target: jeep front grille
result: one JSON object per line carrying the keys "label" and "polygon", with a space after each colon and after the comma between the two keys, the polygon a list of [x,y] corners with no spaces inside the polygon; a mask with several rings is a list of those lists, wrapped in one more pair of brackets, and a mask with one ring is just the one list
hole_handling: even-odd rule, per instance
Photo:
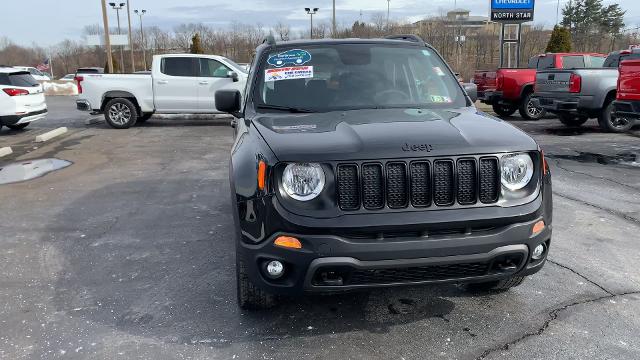
{"label": "jeep front grille", "polygon": [[498,160],[496,157],[463,157],[459,159],[443,159],[408,161],[368,162],[360,164],[338,164],[336,174],[338,197],[338,202],[341,209],[347,211],[353,211],[361,209],[370,210],[413,208],[424,208],[432,206],[445,207],[457,205],[470,206],[478,203],[489,204],[497,202],[500,191],[500,184]]}

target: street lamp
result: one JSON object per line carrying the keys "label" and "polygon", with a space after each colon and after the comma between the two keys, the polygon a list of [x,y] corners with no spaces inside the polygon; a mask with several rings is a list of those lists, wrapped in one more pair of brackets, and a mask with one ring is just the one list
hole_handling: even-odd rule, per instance
{"label": "street lamp", "polygon": [[144,69],[142,70],[147,70],[146,53],[146,49],[144,41],[144,36],[142,20],[142,16],[146,14],[147,11],[144,9],[140,10],[140,11],[136,9],[135,11],[134,9],[134,13],[139,16],[140,21],[141,41],[141,46],[143,55]]}
{"label": "street lamp", "polygon": [[[108,4],[115,10],[116,10],[117,15],[118,35],[121,35],[120,21],[119,12],[126,4],[125,3],[121,3],[117,4],[112,2]],[[123,46],[120,46],[120,72],[123,73],[124,71],[124,63]]]}
{"label": "street lamp", "polygon": [[305,10],[310,16],[310,38],[313,39],[313,15],[316,14],[319,9],[320,8],[312,8],[314,9],[309,8],[305,8]]}
{"label": "street lamp", "polygon": [[390,18],[390,0],[387,0],[388,4],[387,19],[387,30],[388,32],[390,28],[389,24]]}

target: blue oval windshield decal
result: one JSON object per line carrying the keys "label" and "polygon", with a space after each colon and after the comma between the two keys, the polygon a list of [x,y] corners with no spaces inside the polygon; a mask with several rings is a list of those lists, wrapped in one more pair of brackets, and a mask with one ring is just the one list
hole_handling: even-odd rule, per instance
{"label": "blue oval windshield decal", "polygon": [[288,65],[302,65],[310,61],[311,61],[311,54],[305,50],[297,49],[293,49],[274,55],[270,56],[268,59],[268,64],[276,67],[280,67]]}

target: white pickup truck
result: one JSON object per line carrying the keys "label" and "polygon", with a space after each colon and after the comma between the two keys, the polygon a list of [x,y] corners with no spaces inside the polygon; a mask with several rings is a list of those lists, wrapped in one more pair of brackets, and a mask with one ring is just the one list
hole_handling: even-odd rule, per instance
{"label": "white pickup truck", "polygon": [[210,114],[219,113],[215,107],[214,93],[220,89],[236,89],[243,92],[248,74],[243,67],[222,56],[193,54],[154,55],[151,74],[80,74],[75,77],[79,94],[76,103],[78,110],[91,111],[95,114],[103,113],[108,124],[115,128],[124,129],[147,120],[154,114]]}

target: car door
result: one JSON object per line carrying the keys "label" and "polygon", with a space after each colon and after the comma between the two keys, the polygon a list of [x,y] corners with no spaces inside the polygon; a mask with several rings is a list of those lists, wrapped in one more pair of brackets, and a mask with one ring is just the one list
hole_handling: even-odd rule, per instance
{"label": "car door", "polygon": [[194,57],[166,57],[161,59],[160,68],[153,73],[154,104],[157,111],[167,113],[193,113],[198,112],[198,78],[199,69],[198,58]]}
{"label": "car door", "polygon": [[199,58],[200,68],[200,77],[198,83],[198,92],[199,112],[206,112],[208,113],[217,112],[215,105],[215,92],[220,89],[225,88],[231,88],[234,84],[233,80],[229,75],[231,68],[217,60],[209,58]]}

